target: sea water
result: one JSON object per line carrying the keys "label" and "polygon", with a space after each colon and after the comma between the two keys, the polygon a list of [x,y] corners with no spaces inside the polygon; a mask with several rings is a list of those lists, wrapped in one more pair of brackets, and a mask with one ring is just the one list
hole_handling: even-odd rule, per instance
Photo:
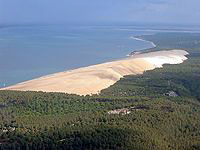
{"label": "sea water", "polygon": [[105,62],[123,58],[133,51],[140,50],[153,47],[152,46],[151,42],[135,40],[132,37],[136,35],[149,34],[153,34],[153,31],[145,31],[130,29],[132,30],[125,30],[127,28],[98,26],[78,26],[56,25],[44,25],[42,26],[13,26],[0,28],[0,87],[11,85],[45,75],[53,73],[77,68],[86,66]]}

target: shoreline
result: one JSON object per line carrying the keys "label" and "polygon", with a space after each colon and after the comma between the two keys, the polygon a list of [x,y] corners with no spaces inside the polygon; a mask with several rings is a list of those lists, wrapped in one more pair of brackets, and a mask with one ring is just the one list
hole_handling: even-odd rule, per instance
{"label": "shoreline", "polygon": [[[102,63],[113,61],[125,59],[128,57],[131,57],[132,56],[134,52],[139,53],[137,54],[145,52],[145,50],[150,49],[150,48],[143,48],[145,49],[141,49],[137,50],[137,49],[134,51],[129,52],[129,54],[125,54],[124,56],[119,58],[113,59],[103,62]],[[134,40],[146,42],[151,44],[153,47],[150,47],[153,48],[157,46],[153,43],[153,42],[145,40],[141,38],[137,38],[138,36],[142,36],[140,35],[136,35],[134,36],[130,36],[129,38]],[[24,82],[28,81],[27,80],[23,80],[17,83],[13,83],[13,84],[5,82],[2,82],[0,86],[0,89],[8,87]],[[39,78],[49,76],[50,74],[54,74],[59,72],[54,72],[52,73],[43,75],[38,77],[34,77],[31,79],[28,80],[34,80],[35,78]],[[64,72],[72,70],[77,69],[76,67],[68,70],[64,70],[62,71],[61,69],[61,72]],[[93,65],[92,63],[91,65]]]}
{"label": "shoreline", "polygon": [[188,52],[184,50],[164,50],[160,51],[150,52],[132,55],[132,56],[121,60],[117,60],[100,64],[90,66],[61,72],[44,76],[31,80],[27,81],[11,86],[5,88],[1,88],[0,90],[6,90],[29,91],[33,91],[54,92],[58,92],[71,94],[86,95],[98,94],[102,90],[112,85],[122,78],[127,75],[134,75],[141,74],[146,71],[156,69],[154,68],[159,68],[163,66],[163,64],[179,64],[187,59]]}
{"label": "shoreline", "polygon": [[[26,74],[20,74],[18,75],[19,77],[17,77],[15,78],[15,77],[14,78],[12,76],[10,76],[10,72],[8,72],[8,73],[5,71],[5,73],[3,74],[5,76],[5,78],[2,78],[2,81],[0,82],[0,90],[1,88],[5,88],[10,86],[15,85],[19,83],[24,82],[28,80],[32,80],[36,78],[43,77],[43,76],[48,76],[48,74],[53,74],[57,72],[60,72],[60,71],[65,71],[67,67],[68,68],[68,66],[65,67],[65,68],[64,67],[63,68],[56,71],[53,70],[53,71],[49,71],[49,72],[47,71],[48,73],[42,73],[40,74],[41,71],[39,71],[35,74],[33,73],[34,75],[28,75],[28,78],[25,79],[24,81],[24,77]],[[98,63],[104,63],[104,62],[108,62],[108,61],[115,61],[115,60],[120,60],[130,56],[132,56],[130,54],[133,52],[133,49],[130,47],[129,50],[123,54],[122,54],[122,52],[120,52],[121,53],[121,56],[120,55],[116,57],[114,57],[112,58],[112,57],[108,57],[108,58],[105,57],[106,58],[106,60],[103,60],[104,58],[102,58],[103,61],[101,61],[101,59],[100,60],[96,61],[96,63],[95,63],[95,60],[94,63],[90,63],[88,65],[98,64]],[[151,48],[151,45],[153,45],[150,43],[151,45],[149,45],[149,43],[150,41],[145,41],[145,42],[149,42],[147,43],[147,46],[143,46],[143,49],[142,46],[141,46],[141,48],[139,46],[138,51],[141,51],[142,52],[143,50]],[[69,69],[73,70],[72,69],[75,69],[78,68],[77,66],[83,66],[84,67],[84,66],[87,66],[87,65],[79,65],[79,64],[81,64],[81,63],[77,63],[75,62],[73,63],[74,65],[69,65],[70,66]],[[127,41],[129,39],[129,42],[132,42],[132,40],[130,40],[131,37],[130,37],[130,35],[129,36],[127,36]],[[134,36],[139,36],[143,34],[139,34]],[[144,43],[140,42],[141,43],[141,45],[143,45]],[[32,74],[28,72],[28,74]],[[31,68],[30,71],[32,71]],[[16,72],[13,72],[11,74]],[[20,77],[20,76],[23,76],[23,77]],[[136,41],[137,39],[134,40]],[[23,69],[21,69],[23,71]],[[6,74],[6,76],[4,74]],[[7,78],[6,76],[8,76]],[[78,64],[78,65],[75,65]],[[24,71],[25,72],[26,70]]]}

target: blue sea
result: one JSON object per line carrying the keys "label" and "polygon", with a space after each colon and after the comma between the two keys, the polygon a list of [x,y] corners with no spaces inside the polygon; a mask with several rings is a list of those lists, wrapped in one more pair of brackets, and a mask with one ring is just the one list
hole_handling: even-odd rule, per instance
{"label": "blue sea", "polygon": [[105,62],[123,58],[131,52],[136,50],[140,50],[153,47],[152,46],[151,42],[139,41],[129,38],[132,36],[146,34],[153,34],[155,31],[133,29],[128,29],[115,26],[78,26],[54,25],[46,25],[40,26],[12,26],[0,28],[0,87],[3,87],[49,74],[62,71]]}

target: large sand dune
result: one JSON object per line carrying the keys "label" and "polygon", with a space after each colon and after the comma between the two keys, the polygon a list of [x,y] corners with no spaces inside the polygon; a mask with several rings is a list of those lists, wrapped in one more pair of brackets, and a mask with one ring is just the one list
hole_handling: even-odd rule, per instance
{"label": "large sand dune", "polygon": [[72,93],[82,95],[91,94],[95,94],[104,89],[112,85],[121,78],[126,75],[130,75],[141,74],[145,71],[154,69],[160,67],[164,64],[179,64],[188,58],[184,57],[188,54],[185,50],[171,50],[169,51],[162,51],[152,52],[134,55],[126,59],[114,61],[82,68],[77,69],[64,72],[57,73],[39,78],[24,82],[11,86],[1,89],[2,90],[8,90],[31,91],[38,91],[53,92],[57,92]]}

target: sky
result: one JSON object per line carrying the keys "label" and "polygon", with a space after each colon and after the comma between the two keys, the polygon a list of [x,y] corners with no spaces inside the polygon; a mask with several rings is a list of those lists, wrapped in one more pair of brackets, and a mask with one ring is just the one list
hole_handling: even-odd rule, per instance
{"label": "sky", "polygon": [[189,24],[200,25],[200,0],[0,0],[0,24],[33,23],[88,23],[119,22],[142,22],[157,23],[180,24]]}

